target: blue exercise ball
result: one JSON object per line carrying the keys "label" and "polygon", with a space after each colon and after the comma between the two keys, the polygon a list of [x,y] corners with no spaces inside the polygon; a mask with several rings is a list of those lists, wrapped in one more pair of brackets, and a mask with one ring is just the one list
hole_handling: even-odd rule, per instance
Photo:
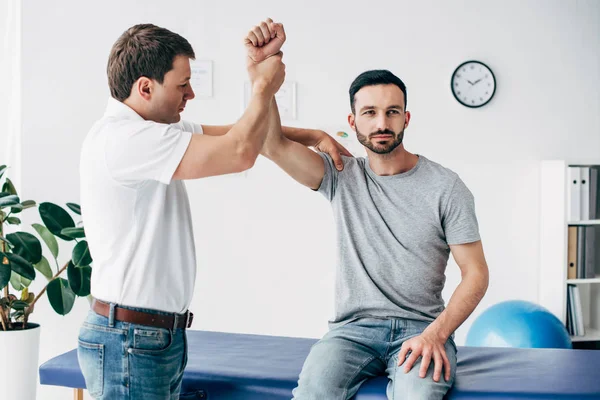
{"label": "blue exercise ball", "polygon": [[493,347],[536,348],[572,348],[572,343],[569,335],[565,327],[558,318],[542,306],[527,301],[513,300],[499,303],[485,310],[474,322],[467,333],[466,346]]}

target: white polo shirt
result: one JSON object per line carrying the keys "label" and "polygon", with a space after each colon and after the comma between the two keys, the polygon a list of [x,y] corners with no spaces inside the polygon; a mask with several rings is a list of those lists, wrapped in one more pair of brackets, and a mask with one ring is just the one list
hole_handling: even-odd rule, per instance
{"label": "white polo shirt", "polygon": [[183,121],[170,125],[145,120],[125,104],[110,97],[104,116],[92,127],[83,144],[80,161],[81,201],[82,217],[91,254],[94,260],[91,281],[91,293],[94,298],[122,305],[182,313],[189,307],[194,289],[196,270],[196,260],[190,208],[184,181],[174,181],[172,177],[188,146],[193,133],[202,133],[202,126]]}

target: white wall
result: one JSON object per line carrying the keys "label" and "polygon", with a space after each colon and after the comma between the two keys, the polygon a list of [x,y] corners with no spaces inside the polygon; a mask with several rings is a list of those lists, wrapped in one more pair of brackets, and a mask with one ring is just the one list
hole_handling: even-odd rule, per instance
{"label": "white wall", "polygon": [[14,184],[19,188],[21,183],[20,163],[21,149],[20,145],[21,131],[21,67],[20,63],[21,59],[21,9],[19,0],[6,0],[0,3],[0,34],[2,38],[0,45],[0,75],[5,79],[0,96],[0,143],[2,143],[2,150],[0,150],[0,164],[9,166],[7,173]]}
{"label": "white wall", "polygon": [[[474,316],[493,303],[513,298],[537,301],[539,268],[538,241],[539,160],[551,158],[597,158],[600,151],[600,3],[596,1],[404,1],[376,2],[348,1],[336,4],[313,0],[297,3],[266,0],[259,5],[245,1],[225,2],[106,1],[93,3],[71,0],[58,3],[35,0],[26,0],[23,9],[23,118],[22,145],[23,197],[60,203],[78,200],[78,158],[80,145],[91,124],[102,115],[108,94],[105,69],[109,49],[121,32],[134,23],[154,22],[188,37],[199,58],[214,60],[214,98],[191,101],[183,118],[210,124],[230,123],[239,116],[245,74],[241,38],[250,27],[269,15],[285,24],[288,40],[284,48],[288,79],[298,82],[298,120],[290,123],[305,127],[345,127],[349,108],[347,90],[353,78],[366,69],[387,68],[399,75],[408,85],[408,105],[413,117],[405,138],[406,149],[424,155],[458,172],[474,193],[483,241],[491,273],[491,286]],[[297,184],[263,159],[247,175],[215,178],[188,183],[197,242],[199,275],[192,308],[196,314],[195,329],[318,337],[326,331],[326,320],[331,316],[333,295],[334,233],[329,205],[324,199]],[[449,80],[455,66],[468,59],[479,59],[493,68],[499,86],[490,105],[473,111],[458,104],[449,91]],[[88,304],[82,300],[65,319],[53,314],[44,299],[32,318],[43,325],[40,361],[75,347],[78,328]],[[460,280],[458,268],[451,262],[445,296],[447,300]],[[68,396],[66,389],[42,387],[38,398],[57,399]],[[462,344],[471,320],[457,331],[457,341]]]}

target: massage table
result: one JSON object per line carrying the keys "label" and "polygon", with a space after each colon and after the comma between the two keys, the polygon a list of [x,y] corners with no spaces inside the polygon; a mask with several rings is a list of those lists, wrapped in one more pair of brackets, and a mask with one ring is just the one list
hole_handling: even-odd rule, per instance
{"label": "massage table", "polygon": [[[272,400],[289,400],[304,361],[316,339],[188,330],[189,360],[184,374],[180,399]],[[595,350],[533,349],[468,347],[458,346],[458,361],[456,381],[445,399],[492,399],[497,400],[520,399],[600,399],[600,352]],[[78,364],[76,349],[49,360],[39,367],[40,384],[73,388],[75,399],[83,399],[84,380]],[[356,400],[386,400],[387,377],[378,377],[364,383],[355,397]]]}

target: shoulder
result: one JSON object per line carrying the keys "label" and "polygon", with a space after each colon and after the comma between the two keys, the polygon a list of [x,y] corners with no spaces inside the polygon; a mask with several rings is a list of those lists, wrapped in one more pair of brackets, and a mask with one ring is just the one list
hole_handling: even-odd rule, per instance
{"label": "shoulder", "polygon": [[445,183],[452,186],[456,182],[460,180],[459,175],[455,171],[436,162],[430,160],[424,156],[420,155],[423,163],[423,170],[431,176],[429,177],[435,179],[439,182]]}
{"label": "shoulder", "polygon": [[[347,173],[355,171],[360,171],[364,170],[365,166],[366,159],[363,157],[350,157],[341,155],[344,166],[344,169],[339,173]],[[333,162],[333,160],[329,154],[321,152],[317,153],[323,158],[325,162],[329,164],[334,170],[335,168]]]}

